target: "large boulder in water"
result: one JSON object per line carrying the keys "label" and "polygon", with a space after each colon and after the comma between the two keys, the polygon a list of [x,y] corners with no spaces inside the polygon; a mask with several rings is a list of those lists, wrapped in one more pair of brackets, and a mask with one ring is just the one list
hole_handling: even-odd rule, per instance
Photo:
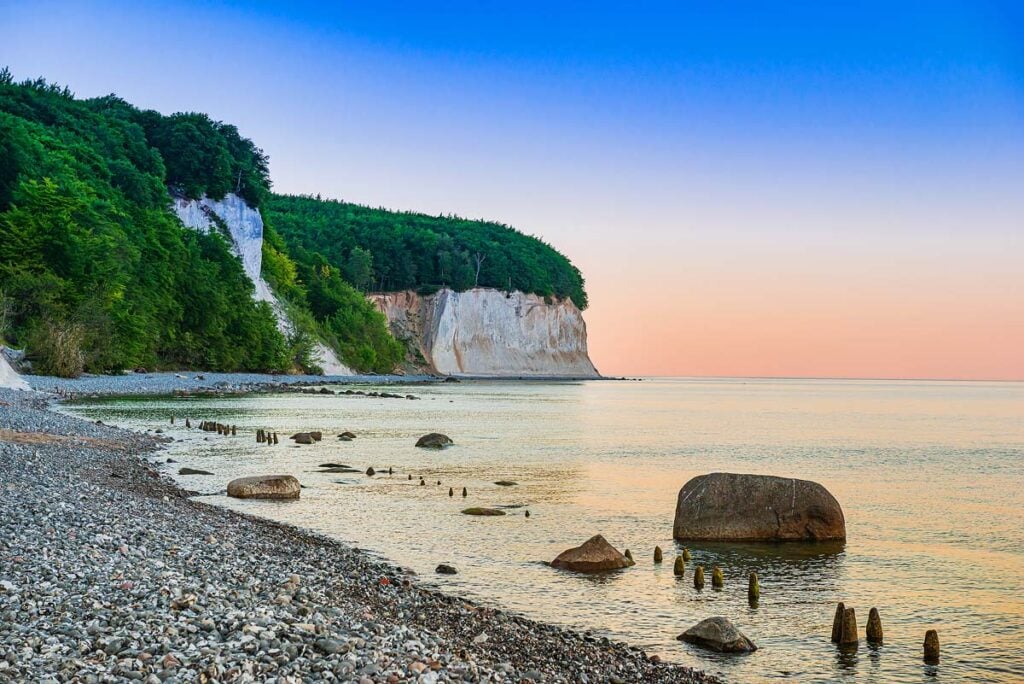
{"label": "large boulder in water", "polygon": [[227,489],[227,495],[236,498],[281,499],[298,499],[300,495],[301,483],[292,475],[267,475],[238,478],[229,482]]}
{"label": "large boulder in water", "polygon": [[756,645],[733,625],[729,620],[723,617],[712,617],[701,621],[676,638],[714,651],[729,653],[750,652],[757,649]]}
{"label": "large boulder in water", "polygon": [[453,444],[453,441],[446,435],[439,433],[431,433],[421,437],[416,443],[416,447],[427,448],[440,449]]}
{"label": "large boulder in water", "polygon": [[619,552],[599,534],[594,536],[580,546],[564,551],[551,562],[551,567],[581,572],[599,572],[624,568],[634,565],[633,561]]}
{"label": "large boulder in water", "polygon": [[838,502],[822,485],[810,481],[761,475],[722,473],[713,473],[692,478],[679,492],[674,523],[674,537],[679,540],[696,541],[810,541],[845,540],[846,534],[844,515]]}

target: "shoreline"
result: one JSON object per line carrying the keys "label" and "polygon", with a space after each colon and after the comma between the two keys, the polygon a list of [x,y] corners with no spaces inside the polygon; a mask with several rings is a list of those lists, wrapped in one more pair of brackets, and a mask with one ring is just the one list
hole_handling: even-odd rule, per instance
{"label": "shoreline", "polygon": [[[680,665],[664,663],[636,648],[586,633],[539,622],[424,586],[396,565],[323,535],[205,503],[150,467],[166,439],[90,422],[53,409],[58,399],[35,392],[0,390],[0,455],[6,491],[0,505],[4,541],[0,547],[0,680],[79,676],[84,682],[110,675],[150,683],[205,677],[225,681],[277,678],[286,682],[329,675],[346,682],[463,681],[716,682],[716,678]],[[320,376],[267,376],[269,382],[255,382],[233,374],[238,393],[325,380]],[[28,663],[18,644],[39,642],[39,649]],[[83,391],[77,396],[143,394],[123,391]],[[221,374],[197,374],[210,383],[225,382]],[[54,388],[66,394],[76,381],[63,381]],[[107,381],[136,376],[98,376]]]}

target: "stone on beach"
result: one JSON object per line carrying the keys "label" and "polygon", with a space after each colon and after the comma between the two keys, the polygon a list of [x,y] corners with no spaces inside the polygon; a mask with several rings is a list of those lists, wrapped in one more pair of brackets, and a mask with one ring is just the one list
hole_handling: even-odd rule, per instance
{"label": "stone on beach", "polygon": [[846,540],[845,520],[839,503],[822,485],[811,481],[760,475],[724,473],[712,473],[693,478],[683,486],[678,495],[673,531],[675,539],[717,541],[809,541]]}
{"label": "stone on beach", "polygon": [[751,652],[757,650],[757,646],[745,635],[741,632],[725,617],[715,616],[701,621],[677,637],[679,640],[690,643],[712,650],[725,653],[736,653]]}
{"label": "stone on beach", "polygon": [[300,495],[300,484],[294,476],[288,475],[267,475],[238,478],[229,482],[227,489],[228,496],[236,498],[282,499],[298,499]]}
{"label": "stone on beach", "polygon": [[635,563],[627,558],[606,541],[602,535],[598,534],[594,536],[581,545],[567,550],[558,555],[551,563],[552,567],[580,572],[599,572],[631,567]]}
{"label": "stone on beach", "polygon": [[440,449],[453,444],[453,441],[446,435],[439,433],[429,433],[419,438],[415,446],[423,448]]}

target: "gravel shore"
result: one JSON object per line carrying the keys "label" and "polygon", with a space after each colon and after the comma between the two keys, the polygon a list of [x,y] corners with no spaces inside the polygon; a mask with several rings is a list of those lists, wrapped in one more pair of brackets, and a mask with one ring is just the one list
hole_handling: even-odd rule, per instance
{"label": "gravel shore", "polygon": [[[0,681],[81,682],[345,681],[350,682],[714,682],[711,676],[650,658],[626,645],[540,623],[419,586],[415,577],[346,545],[295,528],[239,514],[196,501],[149,466],[161,444],[158,438],[91,423],[49,410],[50,398],[35,392],[0,392]],[[83,394],[144,392],[136,375],[71,382],[28,378],[34,387]],[[303,381],[295,378],[206,374],[205,383],[250,387],[262,382]],[[161,383],[161,392],[173,391],[181,377]]]}

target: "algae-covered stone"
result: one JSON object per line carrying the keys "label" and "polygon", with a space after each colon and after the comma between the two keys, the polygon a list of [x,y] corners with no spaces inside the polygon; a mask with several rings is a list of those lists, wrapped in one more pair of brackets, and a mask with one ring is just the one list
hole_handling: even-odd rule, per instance
{"label": "algae-covered stone", "polygon": [[705,619],[687,630],[676,638],[717,652],[733,653],[751,652],[757,649],[756,645],[733,625],[728,619],[719,616]]}
{"label": "algae-covered stone", "polygon": [[297,479],[290,475],[268,475],[239,478],[229,482],[227,489],[228,496],[236,498],[282,499],[299,499],[301,487]]}
{"label": "algae-covered stone", "polygon": [[694,572],[694,584],[695,588],[699,590],[704,588],[705,582],[704,570],[703,566],[697,566]]}

